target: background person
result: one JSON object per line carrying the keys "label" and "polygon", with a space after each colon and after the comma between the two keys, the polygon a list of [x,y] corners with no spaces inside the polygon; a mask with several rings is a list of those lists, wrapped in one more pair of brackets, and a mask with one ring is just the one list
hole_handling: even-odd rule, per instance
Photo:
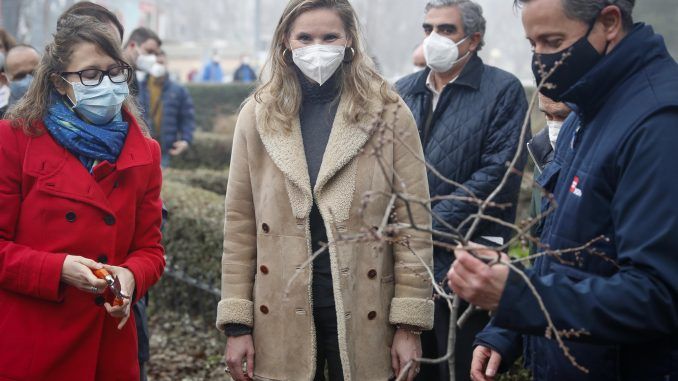
{"label": "background person", "polygon": [[146,80],[140,83],[140,89],[139,98],[147,123],[150,127],[154,137],[161,145],[163,167],[168,167],[171,157],[180,155],[187,150],[192,141],[195,128],[195,112],[192,99],[187,89],[183,86],[170,78],[167,68],[166,54],[161,50],[157,58],[157,64],[153,66],[150,74]]}
{"label": "background person", "polygon": [[[528,142],[526,147],[530,157],[534,165],[534,179],[538,178],[549,164],[553,161],[555,154],[555,150],[557,139],[564,123],[572,111],[568,105],[564,103],[555,101],[540,93],[538,96],[539,100],[539,109],[544,115],[546,119],[546,126],[542,129]],[[543,189],[535,182],[533,189],[530,210],[530,217],[535,218],[542,214]],[[534,237],[540,237],[544,222],[543,219],[533,227],[531,235]],[[530,243],[531,253],[535,254],[541,251],[534,243]]]}
{"label": "background person", "polygon": [[[431,262],[430,234],[405,228],[397,237],[411,236],[411,250],[399,244],[367,242],[340,242],[332,226],[341,226],[342,235],[360,234],[366,223],[378,225],[389,207],[388,197],[375,197],[362,213],[364,192],[406,191],[419,199],[427,200],[426,173],[416,127],[410,113],[384,79],[379,76],[361,44],[356,14],[348,0],[291,0],[286,7],[276,29],[269,56],[271,77],[261,85],[241,111],[236,127],[226,200],[225,238],[222,273],[222,299],[218,305],[217,326],[227,334],[225,359],[234,379],[323,380],[326,366],[330,380],[385,380],[404,371],[405,364],[421,355],[420,331],[432,327],[433,309],[431,284],[417,255],[430,266]],[[391,168],[388,174],[379,173],[375,156],[360,154],[361,150],[383,141],[384,168]],[[413,207],[413,217],[420,226],[430,225],[430,214],[423,208]],[[394,219],[406,223],[408,219],[405,204],[397,200],[394,207]],[[301,267],[323,242],[329,242],[329,249],[315,257],[312,266]],[[381,122],[393,127],[382,135],[369,127]],[[414,364],[405,376],[411,381],[419,368]],[[285,291],[298,265],[302,272]],[[401,177],[409,187],[402,189]]]}
{"label": "background person", "polygon": [[124,46],[124,53],[125,57],[135,70],[136,75],[131,85],[131,93],[136,96],[139,92],[139,82],[146,80],[153,67],[157,62],[157,55],[160,54],[162,42],[156,33],[150,29],[142,27],[133,30]]}
{"label": "background person", "polygon": [[16,43],[15,39],[4,29],[0,27],[0,119],[2,119],[8,107],[10,91],[6,77],[4,73],[4,67],[7,53]]}
{"label": "background person", "polygon": [[[129,97],[127,84],[133,73],[122,57],[119,43],[104,25],[92,18],[73,16],[64,21],[48,46],[28,92],[11,110],[7,121],[0,123],[0,229],[0,305],[4,306],[0,324],[0,376],[7,379],[66,380],[139,380],[135,323],[128,324],[131,304],[158,280],[164,269],[163,249],[160,243],[161,205],[160,149],[138,122],[137,112]],[[123,292],[131,297],[120,306],[112,305],[105,282],[93,275],[92,270],[103,267],[118,277]]]}
{"label": "background person", "polygon": [[248,56],[242,56],[240,65],[234,73],[233,78],[234,82],[241,83],[251,83],[256,81],[257,77],[256,73],[250,64]]}
{"label": "background person", "polygon": [[219,54],[215,51],[212,56],[205,64],[202,70],[201,78],[202,82],[215,83],[223,83],[223,70],[221,66]]}
{"label": "background person", "polygon": [[27,91],[33,79],[35,71],[39,64],[41,56],[39,52],[32,46],[23,44],[19,44],[9,50],[6,56],[5,67],[5,76],[8,82],[10,90],[10,95],[8,103],[10,107],[21,99]]}
{"label": "background person", "polygon": [[59,18],[57,22],[57,29],[70,16],[85,16],[92,17],[103,23],[107,24],[110,28],[111,32],[115,36],[119,35],[121,45],[124,38],[124,27],[115,14],[106,8],[98,4],[93,3],[90,1],[79,1],[67,9]]}

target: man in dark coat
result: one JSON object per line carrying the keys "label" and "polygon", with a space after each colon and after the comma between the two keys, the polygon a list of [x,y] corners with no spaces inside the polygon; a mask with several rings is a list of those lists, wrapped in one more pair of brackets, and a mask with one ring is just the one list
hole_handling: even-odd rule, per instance
{"label": "man in dark coat", "polygon": [[[527,103],[522,85],[513,75],[484,64],[477,54],[484,43],[485,23],[481,7],[470,0],[435,0],[428,3],[423,27],[427,37],[422,44],[428,68],[404,78],[396,84],[397,90],[411,110],[417,123],[427,162],[448,179],[464,186],[458,187],[432,173],[428,173],[431,196],[441,198],[432,203],[432,210],[435,215],[433,225],[435,230],[449,233],[448,224],[464,233],[471,225],[463,222],[478,211],[478,204],[461,199],[475,197],[481,200],[487,198],[499,185],[520,145],[521,128],[527,111]],[[421,336],[425,357],[442,357],[447,351],[450,312],[445,302],[437,300],[434,332],[426,332]],[[487,314],[475,314],[458,333],[457,347],[457,381],[468,379],[473,340],[476,334],[488,321]],[[512,206],[503,209],[490,207],[488,214],[509,223],[514,223],[521,176],[512,174],[507,185],[494,201]],[[509,239],[512,231],[501,225],[482,221],[472,240],[500,245]],[[437,283],[443,281],[454,258],[451,252],[437,247],[434,252],[434,270]],[[445,363],[438,366],[422,366],[419,380],[448,380],[449,371]],[[524,151],[515,169],[521,172],[527,159]]]}
{"label": "man in dark coat", "polygon": [[577,116],[568,118],[559,135],[554,159],[537,181],[554,196],[556,210],[547,217],[540,241],[553,250],[588,247],[558,256],[541,256],[526,274],[542,301],[554,325],[564,340],[568,354],[558,345],[533,292],[518,274],[501,265],[490,267],[463,251],[456,252],[457,260],[448,275],[451,287],[468,301],[495,312],[492,323],[478,336],[472,371],[476,380],[493,380],[498,368],[506,368],[519,354],[520,343],[535,380],[678,380],[678,275],[678,201],[678,149],[678,66],[668,53],[663,40],[650,26],[632,23],[633,0],[523,0],[523,22],[527,36],[534,46],[537,79],[552,72],[542,92],[556,100],[572,103]]}
{"label": "man in dark coat", "polygon": [[[560,102],[556,102],[539,93],[539,109],[544,115],[546,119],[546,126],[534,135],[534,137],[528,142],[526,147],[530,158],[534,166],[534,178],[537,179],[542,173],[547,165],[551,163],[555,155],[555,149],[558,136],[563,124],[571,113],[571,110],[567,104]],[[541,205],[543,197],[543,190],[536,182],[533,188],[530,209],[530,218],[537,218],[542,212]],[[533,227],[531,234],[535,237],[539,237],[543,227],[543,219]],[[538,252],[539,248],[533,243],[531,243],[531,254]]]}
{"label": "man in dark coat", "polygon": [[138,100],[143,110],[145,120],[151,131],[153,137],[160,143],[162,152],[162,167],[168,166],[171,157],[180,155],[186,151],[192,142],[195,125],[195,112],[192,99],[187,89],[183,86],[170,78],[166,65],[166,53],[162,50],[157,56],[157,62],[153,67],[148,77],[143,81],[139,83],[139,91]]}

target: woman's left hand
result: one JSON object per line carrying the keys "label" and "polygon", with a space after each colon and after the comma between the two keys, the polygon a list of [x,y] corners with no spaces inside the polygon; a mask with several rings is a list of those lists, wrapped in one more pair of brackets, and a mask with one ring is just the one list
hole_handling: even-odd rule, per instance
{"label": "woman's left hand", "polygon": [[108,303],[104,305],[108,313],[113,317],[121,319],[117,327],[119,330],[123,328],[130,316],[131,310],[131,303],[135,288],[135,280],[132,272],[126,268],[113,266],[104,265],[105,269],[110,272],[113,276],[117,276],[120,282],[123,294],[130,297],[123,299],[123,304],[119,306],[113,306]]}
{"label": "woman's left hand", "polygon": [[421,357],[422,353],[420,335],[414,333],[410,330],[399,328],[396,331],[391,349],[392,362],[392,366],[397,378],[409,362],[413,362],[409,369],[408,375],[404,380],[412,381],[418,373],[420,364],[415,360]]}

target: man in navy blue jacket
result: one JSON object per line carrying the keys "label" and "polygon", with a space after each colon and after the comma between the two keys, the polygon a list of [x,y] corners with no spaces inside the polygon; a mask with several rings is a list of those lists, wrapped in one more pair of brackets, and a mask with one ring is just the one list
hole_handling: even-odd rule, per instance
{"label": "man in navy blue jacket", "polygon": [[[433,229],[451,233],[449,225],[464,234],[470,226],[470,216],[478,212],[478,205],[468,199],[485,199],[497,188],[521,144],[520,136],[527,109],[527,103],[523,87],[517,78],[511,74],[485,64],[477,54],[484,44],[485,24],[482,8],[472,0],[430,0],[427,5],[423,27],[426,37],[422,45],[428,68],[401,79],[396,85],[398,91],[414,115],[423,145],[426,159],[444,178],[429,172],[429,185],[432,198],[437,198],[431,205],[434,216]],[[450,312],[445,301],[437,299],[433,332],[423,332],[422,339],[424,357],[443,357],[447,351]],[[475,336],[489,320],[486,314],[476,314],[457,334],[457,381],[464,381],[468,377],[471,361],[471,346]],[[493,201],[511,206],[503,208],[488,208],[488,215],[511,224],[515,219],[521,176],[512,174],[507,185]],[[511,237],[511,230],[502,224],[482,221],[472,239],[476,241],[500,245]],[[437,247],[434,253],[434,269],[436,282],[443,281],[453,259],[453,252]],[[449,374],[446,362],[435,366],[423,365],[418,380],[448,380]],[[522,171],[526,161],[525,150],[515,169]],[[439,236],[435,236],[435,240],[444,240]]]}
{"label": "man in navy blue jacket", "polygon": [[166,54],[163,50],[157,56],[157,62],[152,67],[146,79],[139,84],[139,93],[138,98],[143,110],[145,119],[151,131],[152,135],[160,144],[162,152],[162,164],[164,168],[169,165],[170,157],[180,155],[187,150],[192,141],[195,127],[195,112],[192,99],[188,91],[185,87],[171,79],[167,70],[166,61]]}
{"label": "man in navy blue jacket", "polygon": [[633,0],[523,0],[523,25],[535,51],[535,75],[538,80],[553,72],[542,92],[553,99],[574,104],[576,116],[568,118],[559,136],[554,159],[537,181],[554,196],[556,210],[548,216],[540,239],[551,251],[588,246],[578,251],[541,257],[526,273],[559,332],[577,332],[563,337],[571,358],[559,347],[534,294],[520,276],[503,265],[488,266],[464,250],[456,252],[457,260],[448,274],[450,286],[467,301],[494,312],[493,320],[477,338],[471,375],[477,380],[490,380],[519,355],[521,343],[527,364],[536,380],[678,380],[678,370],[678,186],[678,67],[667,51],[663,40],[650,26],[632,23]]}

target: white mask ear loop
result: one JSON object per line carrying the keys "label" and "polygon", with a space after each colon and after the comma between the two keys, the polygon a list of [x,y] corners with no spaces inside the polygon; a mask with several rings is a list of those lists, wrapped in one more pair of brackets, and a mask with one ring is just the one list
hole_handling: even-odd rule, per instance
{"label": "white mask ear loop", "polygon": [[[77,102],[72,100],[68,94],[68,93],[66,90],[65,96],[68,100],[71,103],[70,108],[72,108],[76,106]],[[65,78],[63,76],[59,76],[60,78],[72,88],[73,88],[73,84]],[[74,93],[74,97],[75,95],[75,91],[73,91]]]}
{"label": "white mask ear loop", "polygon": [[[464,56],[463,56],[454,61],[453,65],[455,65],[457,64],[468,57],[470,55],[471,51],[470,48]],[[458,42],[456,43],[457,47],[463,43],[468,39],[470,38],[470,35],[467,35],[467,36]]]}

